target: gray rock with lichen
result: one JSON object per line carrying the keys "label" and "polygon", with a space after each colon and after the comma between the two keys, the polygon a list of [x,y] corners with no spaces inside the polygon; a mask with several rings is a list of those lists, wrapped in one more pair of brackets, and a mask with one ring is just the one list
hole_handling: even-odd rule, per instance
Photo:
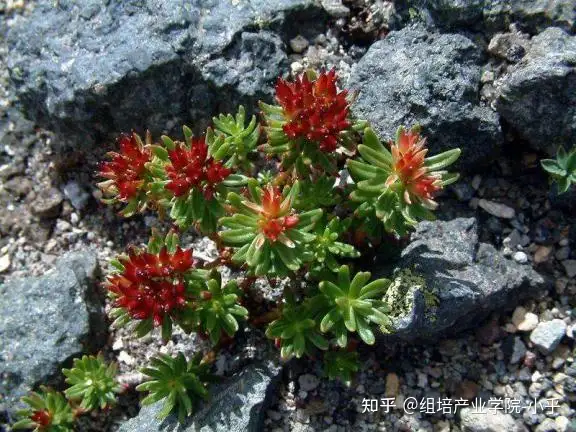
{"label": "gray rock with lichen", "polygon": [[161,431],[166,432],[178,431],[187,432],[197,431],[208,432],[223,432],[227,431],[240,432],[256,432],[262,430],[265,410],[280,378],[281,368],[270,361],[250,364],[237,375],[210,389],[211,397],[210,402],[199,407],[196,413],[180,425],[176,417],[171,416],[161,422],[156,417],[162,405],[162,401],[154,405],[142,408],[138,416],[123,424],[119,430],[121,432]]}
{"label": "gray rock with lichen", "polygon": [[396,7],[418,11],[421,18],[427,18],[431,24],[444,30],[468,30],[472,29],[489,32],[506,30],[511,23],[517,23],[520,28],[531,33],[537,33],[550,26],[557,26],[567,30],[574,30],[576,21],[576,6],[572,0],[400,0]]}
{"label": "gray rock with lichen", "polygon": [[502,140],[500,126],[496,113],[479,103],[480,76],[483,59],[482,50],[473,41],[462,35],[431,33],[419,25],[390,33],[386,39],[374,43],[366,54],[352,70],[348,85],[351,90],[360,92],[352,107],[353,114],[369,121],[382,137],[392,138],[400,125],[410,127],[419,123],[428,142],[432,154],[459,146],[463,151],[458,168],[473,168],[482,163],[488,163],[498,152]]}
{"label": "gray rock with lichen", "polygon": [[39,384],[49,384],[51,380],[60,378],[60,369],[66,361],[87,351],[95,351],[105,343],[106,327],[103,306],[103,301],[96,288],[95,279],[98,273],[98,263],[92,251],[70,253],[62,258],[56,265],[54,270],[41,277],[20,279],[8,282],[0,287],[0,410],[12,411],[20,397]]}
{"label": "gray rock with lichen", "polygon": [[296,30],[289,23],[297,19],[303,27],[321,25],[327,15],[314,0],[180,0],[170,2],[125,0],[98,1],[40,0],[29,17],[17,17],[7,39],[10,47],[9,68],[21,102],[28,115],[38,122],[55,130],[61,137],[54,145],[62,147],[65,143],[88,147],[97,138],[112,132],[149,128],[153,133],[175,130],[184,122],[192,121],[196,127],[203,125],[217,112],[235,109],[237,103],[254,104],[259,98],[269,98],[275,78],[285,70],[287,58],[281,36],[291,37]]}
{"label": "gray rock with lichen", "polygon": [[492,312],[513,305],[525,297],[545,288],[548,284],[540,275],[529,267],[520,265],[506,258],[491,245],[478,242],[477,226],[475,218],[459,218],[449,221],[421,222],[411,237],[411,242],[402,252],[397,269],[410,269],[415,276],[405,279],[404,287],[396,287],[396,293],[388,293],[386,299],[391,308],[394,324],[391,336],[410,341],[436,338],[472,327]]}

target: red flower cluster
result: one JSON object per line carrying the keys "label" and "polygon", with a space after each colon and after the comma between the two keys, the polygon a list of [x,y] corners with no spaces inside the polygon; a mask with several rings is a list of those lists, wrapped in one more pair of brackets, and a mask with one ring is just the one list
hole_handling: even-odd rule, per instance
{"label": "red flower cluster", "polygon": [[208,147],[205,142],[204,138],[192,139],[190,150],[182,144],[178,145],[174,150],[169,151],[169,156],[171,163],[165,168],[170,181],[165,188],[169,190],[177,197],[187,194],[190,190],[194,188],[202,191],[206,199],[212,199],[214,192],[214,187],[230,175],[231,170],[225,167],[219,162],[214,161],[211,157],[208,157]]}
{"label": "red flower cluster", "polygon": [[52,417],[51,413],[47,410],[38,410],[34,411],[30,418],[30,420],[34,422],[39,428],[40,430],[44,430],[44,429],[49,427],[52,423]]}
{"label": "red flower cluster", "polygon": [[391,150],[393,161],[393,171],[386,181],[386,185],[389,186],[399,180],[405,187],[404,199],[409,204],[413,203],[411,197],[415,197],[429,208],[434,208],[438,205],[433,201],[433,195],[442,188],[440,175],[430,173],[425,164],[425,156],[428,150],[425,146],[426,140],[421,138],[417,132],[401,130],[396,144],[392,143]]}
{"label": "red flower cluster", "polygon": [[292,139],[302,137],[312,141],[320,142],[320,149],[326,152],[331,152],[336,149],[339,133],[350,126],[348,119],[349,105],[346,99],[347,91],[337,92],[335,70],[329,72],[322,72],[315,81],[310,81],[306,74],[302,74],[293,83],[289,83],[280,78],[276,86],[276,99],[283,109],[287,122],[283,127],[284,132]]}
{"label": "red flower cluster", "polygon": [[193,267],[192,250],[182,250],[179,246],[174,254],[169,254],[164,246],[159,254],[152,254],[147,252],[139,253],[131,253],[128,258],[120,260],[126,270],[121,273],[108,276],[107,289],[116,295],[115,306],[126,309],[133,318],[142,320],[152,318],[156,326],[161,325],[166,315],[186,304],[185,287],[183,281],[183,274]]}
{"label": "red flower cluster", "polygon": [[299,220],[298,215],[288,215],[290,209],[282,205],[283,198],[278,188],[270,185],[263,191],[262,204],[257,209],[261,216],[258,223],[261,231],[267,238],[273,242],[277,241],[280,235],[285,231],[294,227],[298,224]]}
{"label": "red flower cluster", "polygon": [[146,172],[145,164],[151,160],[151,152],[146,148],[141,147],[134,134],[132,135],[122,135],[119,139],[120,153],[112,152],[108,153],[112,160],[101,164],[99,175],[107,179],[107,181],[100,184],[102,188],[118,195],[119,200],[126,201],[136,196],[144,183],[144,175]]}

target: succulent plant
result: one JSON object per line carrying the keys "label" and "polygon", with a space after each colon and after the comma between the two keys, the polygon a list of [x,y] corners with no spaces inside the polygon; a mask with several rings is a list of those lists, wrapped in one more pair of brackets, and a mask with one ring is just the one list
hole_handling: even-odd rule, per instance
{"label": "succulent plant", "polygon": [[351,245],[337,240],[347,230],[350,220],[343,222],[337,217],[333,217],[327,224],[318,224],[314,232],[316,236],[315,240],[307,244],[312,258],[312,271],[318,273],[325,269],[332,271],[337,271],[339,267],[336,257],[356,258],[361,254]]}
{"label": "succulent plant", "polygon": [[196,288],[196,298],[193,308],[193,316],[197,327],[208,334],[212,343],[216,344],[220,339],[223,332],[232,337],[237,332],[239,327],[237,319],[240,318],[246,319],[248,315],[248,310],[239,304],[239,299],[242,294],[238,286],[236,281],[230,281],[223,286],[221,284],[221,278],[220,274],[216,272],[212,272],[210,278],[201,289]]}
{"label": "succulent plant", "polygon": [[541,160],[541,164],[545,171],[549,173],[558,186],[558,193],[565,193],[573,183],[576,183],[576,147],[572,148],[568,154],[561,146],[558,151],[555,159],[545,159]]}
{"label": "succulent plant", "polygon": [[285,187],[283,195],[278,187],[269,185],[264,189],[260,188],[256,182],[249,182],[250,198],[244,198],[234,193],[228,194],[228,200],[235,213],[231,216],[221,218],[220,223],[229,230],[220,232],[220,237],[224,242],[238,248],[232,259],[237,262],[244,263],[258,276],[264,275],[286,276],[302,267],[306,243],[314,240],[314,236],[308,232],[313,229],[315,222],[322,216],[322,209],[317,209],[306,212],[298,213],[294,208],[294,202],[299,190],[299,185],[296,181],[291,187]]}
{"label": "succulent plant", "polygon": [[234,167],[241,168],[245,171],[249,171],[253,168],[249,158],[250,153],[254,151],[258,143],[260,135],[260,128],[256,120],[256,115],[252,116],[248,125],[245,124],[246,114],[244,107],[240,106],[235,117],[230,114],[213,117],[214,129],[208,129],[206,139],[209,146],[209,151],[214,160],[219,161],[226,159],[224,165],[230,168]]}
{"label": "succulent plant", "polygon": [[395,142],[390,144],[391,152],[384,147],[371,128],[367,128],[364,132],[363,143],[357,147],[361,160],[348,159],[347,167],[356,184],[356,188],[350,196],[353,200],[361,203],[357,210],[357,215],[366,215],[373,212],[384,224],[387,231],[403,235],[421,219],[434,219],[430,210],[435,209],[437,205],[433,198],[438,191],[457,180],[458,175],[448,173],[442,169],[453,163],[460,155],[460,149],[454,149],[426,159],[425,139],[422,139],[416,129],[407,132],[402,126],[398,130]]}
{"label": "succulent plant", "polygon": [[268,154],[280,155],[282,159],[282,166],[285,170],[294,169],[301,176],[308,175],[311,165],[322,170],[331,172],[335,171],[334,154],[339,142],[340,133],[350,127],[349,114],[349,103],[347,99],[347,91],[337,91],[335,70],[323,72],[317,77],[311,71],[299,76],[291,83],[280,78],[276,85],[276,100],[280,106],[260,104],[267,124],[266,129],[268,141],[261,149]]}
{"label": "succulent plant", "polygon": [[[224,214],[223,208],[215,195],[228,193],[224,181],[230,177],[233,171],[209,156],[207,143],[204,137],[194,138],[189,128],[184,128],[185,142],[174,142],[164,135],[163,141],[168,149],[168,162],[163,166],[168,180],[165,184],[165,188],[173,197],[170,203],[170,216],[174,219],[177,226],[184,229],[195,223],[202,232],[209,233],[216,231],[217,219]],[[234,182],[238,178],[234,177],[230,180]]]}
{"label": "succulent plant", "polygon": [[[167,215],[172,226],[165,239],[154,233],[146,249],[133,247],[111,263],[116,270],[104,282],[112,297],[114,326],[135,322],[135,331],[141,336],[160,326],[164,342],[171,338],[173,326],[211,339],[212,347],[204,361],[212,361],[215,353],[235,335],[250,314],[250,325],[268,324],[266,334],[280,349],[282,358],[312,356],[324,353],[326,375],[349,384],[358,368],[358,354],[349,351],[358,340],[375,344],[374,325],[382,331],[393,331],[389,314],[398,314],[398,296],[405,288],[396,278],[393,285],[386,279],[370,280],[370,272],[357,272],[351,277],[348,265],[361,266],[360,251],[386,257],[388,241],[399,242],[420,219],[432,219],[436,194],[459,177],[444,170],[461,155],[458,148],[427,158],[426,141],[416,128],[398,130],[395,140],[384,146],[366,121],[351,116],[349,93],[338,88],[335,71],[315,73],[308,71],[291,80],[277,79],[275,105],[261,103],[262,123],[240,106],[236,113],[216,116],[204,136],[194,137],[190,128],[184,126],[182,142],[163,135],[157,144],[147,132],[145,142],[136,134],[120,137],[120,150],[109,154],[111,160],[102,165],[100,173],[106,180],[100,184],[109,203],[125,203],[124,216],[147,210],[156,210],[162,223]],[[187,362],[182,353],[175,358],[158,356],[145,372],[152,379],[138,387],[150,391],[146,404],[165,399],[161,417],[176,411],[181,421],[192,412],[192,400],[206,398],[209,366],[198,357]],[[566,190],[574,179],[576,152],[559,153],[558,161],[542,161],[542,165],[560,182],[561,190]],[[209,238],[217,253],[205,252],[194,262],[191,250],[179,247],[179,235],[192,228]],[[263,282],[260,278],[267,278],[270,286],[283,290],[273,309],[264,311],[257,302],[250,301],[251,285]],[[221,267],[234,269],[233,277],[243,278],[240,287],[235,280],[222,284]],[[79,377],[69,393],[80,395],[82,382]],[[94,407],[103,399],[94,396],[85,406]],[[430,291],[430,305],[437,300]],[[414,277],[406,282],[412,290]]]}
{"label": "succulent plant", "polygon": [[33,430],[36,432],[68,432],[73,430],[74,416],[72,409],[62,394],[43,387],[40,392],[33,392],[21,399],[29,406],[29,408],[18,411],[17,416],[21,419],[13,425],[13,429],[18,430],[22,429]]}
{"label": "succulent plant", "polygon": [[324,371],[327,377],[332,380],[340,379],[346,386],[350,386],[354,375],[360,368],[358,357],[358,353],[355,351],[329,351],[324,354]]}
{"label": "succulent plant", "polygon": [[150,141],[145,146],[142,140],[135,132],[130,135],[124,134],[118,139],[119,152],[110,152],[106,155],[112,160],[101,163],[98,175],[106,180],[97,184],[103,192],[107,203],[114,203],[118,202],[128,204],[121,213],[126,217],[144,209],[149,203],[147,185],[153,179],[146,166],[153,158],[153,153],[150,147]]}
{"label": "succulent plant", "polygon": [[137,386],[137,391],[148,391],[149,393],[142,401],[142,405],[149,405],[164,400],[163,406],[158,414],[158,419],[163,419],[172,413],[176,413],[180,422],[184,422],[185,418],[193,412],[194,405],[198,399],[206,400],[208,396],[207,383],[213,379],[209,373],[210,365],[201,361],[201,355],[197,355],[188,361],[181,352],[174,357],[163,354],[151,359],[150,366],[143,369],[142,373],[148,376],[149,380]]}
{"label": "succulent plant", "polygon": [[303,304],[297,305],[293,302],[289,302],[283,307],[282,316],[278,319],[270,323],[266,331],[266,336],[277,341],[275,342],[280,346],[282,358],[287,359],[293,356],[299,358],[306,354],[310,355],[315,349],[326,350],[329,344],[327,339],[320,333],[317,322],[314,318],[318,311],[318,306],[323,307],[323,304],[318,305],[317,299],[310,299]]}
{"label": "succulent plant", "polygon": [[371,322],[381,326],[390,325],[390,320],[387,314],[387,307],[380,299],[390,284],[388,279],[378,279],[367,283],[371,276],[370,272],[360,272],[355,274],[354,278],[350,281],[350,274],[348,266],[342,265],[339,270],[335,281],[322,281],[319,285],[320,291],[326,296],[330,303],[330,311],[321,319],[320,328],[323,333],[330,331],[336,336],[337,344],[344,349],[348,343],[348,332],[357,332],[360,337],[366,344],[371,345],[375,342],[374,334],[370,327]]}
{"label": "succulent plant", "polygon": [[194,271],[193,265],[192,250],[183,250],[177,245],[173,235],[169,234],[159,252],[157,242],[151,242],[151,249],[144,251],[134,248],[130,250],[127,256],[120,256],[112,262],[117,272],[108,275],[105,285],[113,301],[114,307],[111,311],[111,315],[115,320],[114,325],[118,327],[126,324],[131,320],[139,320],[136,330],[140,336],[147,334],[155,326],[162,326],[162,333],[165,340],[170,337],[172,330],[172,322],[178,311],[187,306],[186,280]]}
{"label": "succulent plant", "polygon": [[84,355],[81,359],[75,358],[71,369],[62,369],[62,373],[66,376],[66,382],[72,386],[65,390],[65,394],[68,399],[73,401],[80,400],[80,409],[87,410],[104,409],[105,407],[116,403],[116,398],[115,394],[120,392],[121,388],[116,380],[117,365],[114,363],[107,365],[104,361],[103,357],[100,353],[98,356],[92,356]]}
{"label": "succulent plant", "polygon": [[319,208],[325,208],[334,206],[340,202],[340,195],[335,190],[335,181],[334,177],[325,176],[317,178],[313,181],[300,181],[300,192],[294,203],[295,210],[303,211],[307,211]]}

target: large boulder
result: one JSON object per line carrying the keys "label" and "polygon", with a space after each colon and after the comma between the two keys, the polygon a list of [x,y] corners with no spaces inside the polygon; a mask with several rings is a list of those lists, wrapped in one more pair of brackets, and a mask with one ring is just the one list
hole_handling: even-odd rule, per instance
{"label": "large boulder", "polygon": [[39,384],[49,383],[52,379],[60,377],[60,368],[70,359],[87,351],[95,351],[105,343],[106,329],[102,298],[98,293],[95,281],[99,269],[94,252],[84,251],[69,254],[61,259],[52,271],[41,277],[16,280],[0,285],[0,412],[5,410],[12,411],[20,397]]}
{"label": "large boulder", "polygon": [[155,133],[179,129],[182,123],[191,121],[203,126],[216,112],[234,109],[237,103],[253,104],[257,99],[269,97],[275,78],[283,72],[287,57],[280,34],[286,37],[293,36],[294,28],[288,24],[297,19],[304,28],[322,25],[324,11],[312,0],[193,0],[159,1],[114,0],[106,1],[40,0],[29,17],[18,19],[7,36],[11,52],[8,66],[23,106],[30,117],[61,134],[56,146],[69,144],[89,146],[99,137],[110,132],[149,129]]}
{"label": "large boulder", "polygon": [[576,36],[572,36],[558,28],[549,28],[533,38],[526,54],[519,63],[510,67],[507,74],[500,79],[497,103],[497,110],[505,121],[524,139],[536,149],[544,151],[551,155],[555,154],[559,145],[563,145],[569,148],[576,142]]}
{"label": "large boulder", "polygon": [[392,288],[392,292],[387,293],[387,299],[393,310],[395,330],[392,337],[413,341],[434,339],[472,327],[492,312],[501,310],[547,287],[547,282],[529,266],[518,264],[506,258],[492,246],[478,241],[477,224],[475,218],[458,218],[450,221],[421,222],[411,237],[411,242],[401,253],[398,269],[409,269],[409,276],[403,277],[404,285]]}
{"label": "large boulder", "polygon": [[397,5],[399,8],[419,10],[421,15],[428,19],[437,27],[447,30],[467,30],[474,29],[480,31],[492,32],[506,30],[511,23],[517,23],[520,28],[531,33],[536,33],[550,26],[557,26],[569,30],[574,30],[576,21],[576,8],[572,0],[400,0]]}
{"label": "large boulder", "polygon": [[211,431],[226,432],[257,432],[263,430],[263,423],[268,403],[280,379],[281,368],[270,361],[252,363],[237,375],[211,389],[211,398],[209,403],[203,405],[199,411],[187,420],[184,425],[180,425],[176,417],[172,415],[163,421],[159,421],[156,417],[162,405],[162,401],[154,405],[142,408],[138,416],[130,420],[122,425],[118,432],[139,432],[143,431],[152,432],[158,431],[167,432],[194,432],[198,431],[207,432]]}
{"label": "large boulder", "polygon": [[455,34],[430,33],[418,25],[390,33],[387,38],[372,45],[367,53],[352,70],[348,85],[351,89],[360,91],[352,108],[355,115],[370,121],[374,128],[384,137],[393,137],[398,126],[420,124],[433,153],[459,146],[463,151],[459,168],[470,169],[481,163],[489,163],[498,152],[502,139],[497,113],[479,103],[479,91],[482,61],[482,50],[467,37]]}

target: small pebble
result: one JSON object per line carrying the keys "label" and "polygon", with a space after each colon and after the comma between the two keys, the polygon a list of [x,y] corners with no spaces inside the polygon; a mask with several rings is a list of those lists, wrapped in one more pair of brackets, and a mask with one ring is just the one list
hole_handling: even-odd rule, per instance
{"label": "small pebble", "polygon": [[400,384],[399,379],[397,374],[393,373],[389,373],[386,377],[386,383],[385,396],[388,397],[394,397],[398,395]]}
{"label": "small pebble", "polygon": [[566,260],[562,262],[562,263],[564,267],[566,274],[569,278],[572,278],[576,276],[576,260]]}
{"label": "small pebble", "polygon": [[300,35],[298,35],[298,36],[292,39],[291,39],[289,43],[291,48],[294,52],[299,54],[305,51],[309,44],[308,40]]}
{"label": "small pebble", "polygon": [[318,378],[314,375],[310,374],[304,374],[299,376],[298,381],[301,390],[308,392],[312,391],[313,390],[318,386],[319,382]]}
{"label": "small pebble", "polygon": [[7,254],[6,254],[0,257],[0,273],[2,273],[6,271],[10,268],[11,263],[10,256]]}
{"label": "small pebble", "polygon": [[519,251],[517,252],[515,252],[512,257],[513,257],[514,261],[515,261],[520,264],[524,264],[528,262],[528,257],[525,252]]}
{"label": "small pebble", "polygon": [[528,331],[532,331],[538,325],[539,319],[537,315],[531,312],[528,312],[524,307],[518,306],[514,311],[512,317],[512,322],[517,329],[524,332]]}
{"label": "small pebble", "polygon": [[496,217],[504,219],[513,219],[515,216],[515,210],[507,205],[484,199],[480,199],[477,205],[488,213]]}

